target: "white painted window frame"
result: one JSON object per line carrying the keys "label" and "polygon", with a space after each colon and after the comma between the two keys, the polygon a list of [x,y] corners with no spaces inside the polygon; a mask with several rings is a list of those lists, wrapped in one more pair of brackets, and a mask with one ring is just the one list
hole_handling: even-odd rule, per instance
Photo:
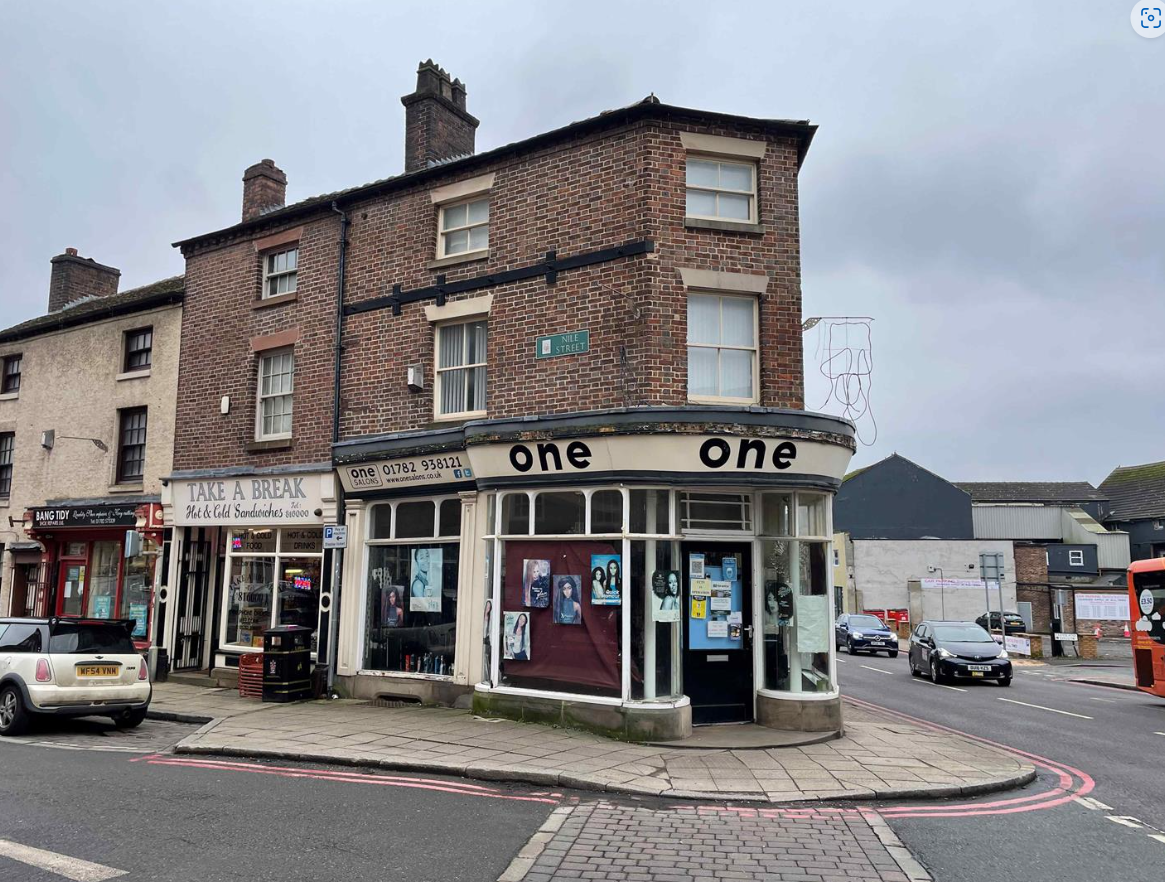
{"label": "white painted window frame", "polygon": [[[487,254],[489,250],[489,234],[488,230],[491,220],[491,204],[490,194],[486,192],[444,203],[438,206],[438,242],[437,259],[460,258],[475,255]],[[446,249],[446,242],[448,234],[464,230],[469,231],[483,226],[487,228],[485,247],[449,253]],[[467,206],[467,216],[465,225],[446,227],[446,215],[449,210],[462,206]],[[484,201],[487,210],[485,220],[472,223],[468,222],[468,206]]]}
{"label": "white painted window frame", "polygon": [[[439,421],[462,420],[485,417],[488,409],[470,410],[451,413],[442,413],[441,407],[443,375],[455,371],[484,368],[486,374],[487,406],[488,400],[489,377],[488,358],[490,335],[488,314],[474,313],[474,314],[433,324],[434,355],[433,362],[433,407],[434,419]],[[469,326],[480,322],[485,324],[486,336],[485,348],[483,361],[441,368],[441,329],[459,325]],[[466,338],[463,333],[463,347]]]}
{"label": "white painted window frame", "polygon": [[[265,300],[297,293],[298,251],[300,246],[296,243],[290,247],[278,248],[266,252],[262,255],[263,263],[263,283],[261,298]],[[278,271],[272,271],[271,266],[274,260],[279,256],[295,252],[295,268]],[[289,290],[277,293],[270,293],[271,281],[285,277],[290,277]]]}
{"label": "white painted window frame", "polygon": [[[259,361],[257,375],[255,425],[255,440],[260,441],[287,440],[293,437],[293,431],[264,434],[264,405],[267,400],[282,397],[290,399],[292,426],[294,425],[295,356],[294,347],[289,346],[258,352]],[[282,392],[275,394],[263,394],[264,367],[271,359],[291,356],[291,389],[287,392]]]}
{"label": "white painted window frame", "polygon": [[[747,351],[752,353],[752,395],[748,397],[740,397],[713,395],[694,395],[688,392],[687,401],[694,403],[725,404],[739,404],[752,405],[760,402],[759,340],[759,299],[757,295],[702,289],[689,289],[687,293],[688,321],[691,315],[690,303],[692,297],[718,297],[719,322],[722,327],[722,314],[723,300],[727,298],[750,300],[753,308],[753,343],[751,347],[732,346],[687,342],[685,332],[685,358],[690,357],[690,349],[695,348],[719,350]],[[717,387],[720,388],[720,367],[718,358],[717,367]]]}

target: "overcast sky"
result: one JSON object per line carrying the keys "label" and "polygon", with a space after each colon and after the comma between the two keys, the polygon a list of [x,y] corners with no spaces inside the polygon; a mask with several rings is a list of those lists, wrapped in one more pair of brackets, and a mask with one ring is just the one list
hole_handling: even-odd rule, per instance
{"label": "overcast sky", "polygon": [[[477,149],[488,149],[655,94],[668,103],[760,117],[808,118],[821,126],[801,175],[804,315],[872,317],[872,405],[878,440],[854,457],[859,467],[896,451],[952,480],[1100,480],[1116,465],[1165,459],[1165,344],[1165,39],[1145,40],[1132,32],[1129,1],[863,4],[575,2],[401,4],[382,2],[0,2],[0,327],[40,314],[46,306],[50,257],[68,247],[122,270],[122,290],[182,272],[182,259],[170,242],[238,221],[243,168],[270,156],[289,174],[288,201],[396,174],[402,169],[403,95],[414,88],[416,63],[429,56],[467,83],[469,108],[480,120]],[[818,372],[819,329],[806,333],[807,408],[837,411]]]}

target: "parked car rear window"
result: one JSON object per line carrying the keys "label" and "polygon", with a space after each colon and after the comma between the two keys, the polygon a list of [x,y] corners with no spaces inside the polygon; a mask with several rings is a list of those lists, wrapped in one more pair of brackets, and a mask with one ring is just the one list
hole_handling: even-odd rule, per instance
{"label": "parked car rear window", "polygon": [[963,642],[974,642],[993,643],[994,639],[979,625],[971,624],[963,625],[934,625],[935,638],[940,641]]}
{"label": "parked car rear window", "polygon": [[41,632],[41,626],[36,624],[12,623],[6,626],[0,626],[4,634],[0,638],[0,650],[15,652],[40,652],[42,647]]}
{"label": "parked car rear window", "polygon": [[875,616],[865,615],[851,615],[849,621],[850,628],[863,628],[880,629],[885,627],[884,623]]}
{"label": "parked car rear window", "polygon": [[97,624],[60,622],[54,627],[49,639],[49,654],[109,653],[107,654],[132,654],[136,651],[129,633],[124,626],[112,624],[107,625]]}

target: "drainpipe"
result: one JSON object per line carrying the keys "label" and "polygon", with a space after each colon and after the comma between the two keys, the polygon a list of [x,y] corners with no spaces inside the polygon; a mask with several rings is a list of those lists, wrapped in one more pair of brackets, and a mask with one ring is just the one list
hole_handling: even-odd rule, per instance
{"label": "drainpipe", "polygon": [[[340,434],[340,413],[342,338],[346,258],[350,220],[347,214],[333,201],[330,208],[340,216],[340,226],[335,323],[333,391],[332,444],[338,442]],[[329,612],[327,661],[328,665],[327,692],[332,693],[338,656],[337,646],[340,606],[340,593],[344,555],[343,549],[334,549],[332,553],[331,608]],[[342,485],[338,491],[336,524],[346,525]]]}

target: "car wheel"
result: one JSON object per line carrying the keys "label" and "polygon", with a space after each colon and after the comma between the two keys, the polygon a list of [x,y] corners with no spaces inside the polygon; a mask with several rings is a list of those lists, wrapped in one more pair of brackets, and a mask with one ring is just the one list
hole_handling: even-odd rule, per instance
{"label": "car wheel", "polygon": [[898,650],[892,650],[887,653],[889,658],[896,658],[898,655]]}
{"label": "car wheel", "polygon": [[144,707],[140,709],[130,710],[124,711],[112,718],[118,729],[130,729],[138,727],[146,718],[147,711]]}
{"label": "car wheel", "polygon": [[908,664],[911,676],[918,677],[922,676],[916,667],[914,661],[912,657],[908,655]]}
{"label": "car wheel", "polygon": [[946,678],[940,674],[939,669],[938,660],[932,657],[930,665],[930,677],[932,682],[936,684],[942,684]]}
{"label": "car wheel", "polygon": [[25,709],[19,691],[13,686],[7,686],[0,693],[0,736],[15,736],[23,734],[28,729],[29,715]]}
{"label": "car wheel", "polygon": [[1000,685],[1005,687],[1009,687],[1012,682],[1012,677],[1007,677],[999,680]]}
{"label": "car wheel", "polygon": [[847,651],[849,655],[858,655],[857,651],[852,643],[847,643]]}

